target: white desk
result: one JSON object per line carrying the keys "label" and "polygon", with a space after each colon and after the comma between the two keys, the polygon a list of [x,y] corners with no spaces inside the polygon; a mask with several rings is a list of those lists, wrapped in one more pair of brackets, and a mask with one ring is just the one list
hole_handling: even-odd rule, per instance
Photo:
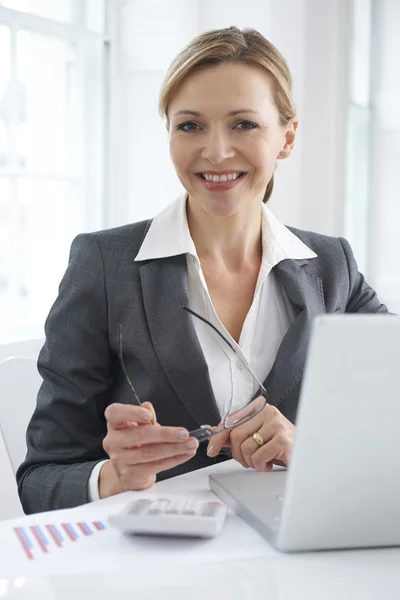
{"label": "white desk", "polygon": [[[95,600],[132,599],[148,600],[154,598],[196,600],[212,599],[225,600],[249,600],[253,599],[284,600],[339,600],[400,599],[400,549],[372,550],[310,553],[289,555],[271,553],[270,557],[237,560],[215,559],[213,563],[195,562],[190,564],[156,563],[150,559],[147,567],[140,563],[140,569],[135,569],[134,557],[131,570],[120,571],[114,565],[112,570],[103,573],[61,576],[0,579],[0,598],[23,600],[31,599],[52,600],[77,600],[90,598]],[[242,468],[232,461],[155,484],[158,491],[204,497],[210,494],[208,487],[208,474],[214,470],[223,471]],[[95,503],[104,506],[117,504],[124,500],[129,500],[134,493],[130,492]]]}

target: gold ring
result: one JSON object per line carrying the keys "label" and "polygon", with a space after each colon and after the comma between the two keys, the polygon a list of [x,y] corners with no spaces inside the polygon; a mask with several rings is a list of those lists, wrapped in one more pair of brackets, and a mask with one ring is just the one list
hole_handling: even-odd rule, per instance
{"label": "gold ring", "polygon": [[263,438],[260,434],[256,432],[256,433],[253,434],[252,437],[256,443],[257,443],[258,447],[262,447],[265,444],[265,440]]}

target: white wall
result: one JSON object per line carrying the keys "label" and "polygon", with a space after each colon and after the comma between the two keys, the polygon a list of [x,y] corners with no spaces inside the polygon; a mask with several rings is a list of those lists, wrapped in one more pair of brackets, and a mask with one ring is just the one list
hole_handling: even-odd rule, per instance
{"label": "white wall", "polygon": [[158,93],[163,74],[174,56],[192,37],[205,30],[233,25],[256,28],[274,43],[286,58],[293,74],[295,95],[300,121],[296,152],[290,160],[280,162],[276,177],[276,186],[271,205],[278,217],[289,224],[330,234],[343,234],[341,199],[344,195],[341,168],[343,157],[343,126],[341,121],[346,109],[344,91],[347,74],[342,64],[343,37],[346,33],[346,0],[323,2],[319,0],[245,0],[124,0],[118,4],[115,22],[116,53],[114,57],[117,73],[114,83],[114,120],[112,128],[113,144],[118,156],[114,161],[111,191],[112,210],[109,224],[119,224],[153,216],[179,193],[181,189],[169,158],[166,133],[157,112]]}

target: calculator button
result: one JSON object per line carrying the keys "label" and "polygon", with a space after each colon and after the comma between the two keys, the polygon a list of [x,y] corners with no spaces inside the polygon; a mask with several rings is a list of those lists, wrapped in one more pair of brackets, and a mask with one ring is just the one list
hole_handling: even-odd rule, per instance
{"label": "calculator button", "polygon": [[194,501],[187,502],[184,508],[184,514],[196,515],[200,514],[202,506],[203,506],[204,502],[196,500],[192,500]]}
{"label": "calculator button", "polygon": [[165,511],[167,515],[168,514],[179,514],[181,511],[185,503],[182,500],[178,501],[174,500],[176,501],[171,501]]}
{"label": "calculator button", "polygon": [[196,513],[196,504],[198,504],[194,501],[187,501],[184,505],[183,507],[182,514],[187,515],[195,515]]}
{"label": "calculator button", "polygon": [[132,515],[136,515],[140,514],[144,512],[151,502],[150,500],[146,499],[140,499],[134,502],[133,502],[129,510],[129,514]]}
{"label": "calculator button", "polygon": [[147,511],[148,516],[149,515],[157,515],[163,513],[167,508],[169,504],[169,500],[167,499],[159,499],[157,500],[152,502],[150,506]]}
{"label": "calculator button", "polygon": [[202,510],[202,516],[211,517],[215,515],[218,511],[220,507],[219,503],[210,502],[206,504]]}
{"label": "calculator button", "polygon": [[178,514],[179,512],[179,510],[177,506],[173,505],[172,506],[166,509],[165,513],[168,514]]}

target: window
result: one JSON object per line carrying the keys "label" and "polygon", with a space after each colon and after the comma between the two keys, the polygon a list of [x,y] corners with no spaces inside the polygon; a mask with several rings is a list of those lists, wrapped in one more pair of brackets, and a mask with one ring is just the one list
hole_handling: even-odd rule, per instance
{"label": "window", "polygon": [[352,0],[353,17],[352,56],[352,76],[351,80],[348,128],[348,162],[346,216],[346,235],[352,243],[360,267],[382,302],[386,303],[392,312],[400,312],[400,279],[398,265],[400,253],[400,238],[398,234],[398,224],[400,220],[400,207],[398,187],[398,167],[400,159],[400,122],[398,108],[400,104],[400,88],[398,75],[400,64],[400,39],[398,33],[400,21],[400,3],[396,0]]}
{"label": "window", "polygon": [[105,80],[109,43],[104,31],[106,4],[99,0],[0,0],[0,325],[0,343],[42,336],[44,320],[57,294],[58,285],[67,264],[70,243],[77,233],[104,227],[103,211],[105,128],[104,121],[106,103]]}
{"label": "window", "polygon": [[370,191],[369,187],[371,110],[370,99],[370,70],[371,48],[371,0],[352,0],[352,30],[350,56],[351,56],[349,91],[348,124],[347,153],[348,158],[347,169],[347,189],[345,210],[346,236],[350,241],[360,269],[364,273],[367,269],[367,258],[369,207]]}

